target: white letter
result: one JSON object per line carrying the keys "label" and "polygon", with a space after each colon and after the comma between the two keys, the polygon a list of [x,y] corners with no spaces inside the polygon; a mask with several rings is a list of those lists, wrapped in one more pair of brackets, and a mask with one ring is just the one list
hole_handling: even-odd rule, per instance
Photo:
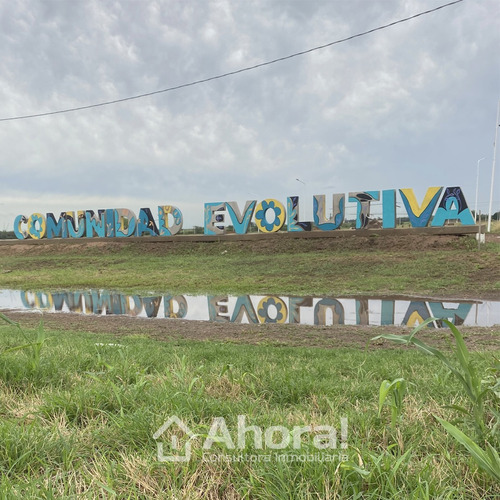
{"label": "white letter", "polygon": [[347,443],[348,429],[348,419],[347,417],[343,417],[339,420],[341,420],[341,449],[347,449],[348,445]]}
{"label": "white letter", "polygon": [[246,444],[246,439],[245,434],[248,432],[254,432],[254,449],[262,449],[262,431],[260,427],[256,426],[250,426],[246,427],[245,424],[246,415],[238,415],[238,449],[244,449]]}
{"label": "white letter", "polygon": [[[212,424],[208,436],[203,445],[203,449],[210,449],[214,442],[220,443],[224,443],[228,449],[234,449],[235,447],[227,428],[225,420],[223,417],[215,417]],[[219,429],[222,435],[220,436],[216,436]]]}
{"label": "white letter", "polygon": [[293,435],[293,448],[296,449],[300,449],[301,447],[301,436],[306,433],[311,432],[311,426],[304,426],[302,427],[298,426],[294,426],[292,433]]}
{"label": "white letter", "polygon": [[327,434],[319,434],[314,436],[313,440],[313,444],[316,448],[321,449],[329,449],[327,448],[336,449],[336,429],[331,426],[325,425],[323,426],[315,426],[314,430],[323,431],[327,431]]}
{"label": "white letter", "polygon": [[[290,441],[290,430],[283,426],[272,426],[265,430],[265,438],[264,436],[266,447],[273,449],[283,449],[287,447]],[[281,433],[281,441],[277,443],[273,443],[273,434],[276,432]]]}

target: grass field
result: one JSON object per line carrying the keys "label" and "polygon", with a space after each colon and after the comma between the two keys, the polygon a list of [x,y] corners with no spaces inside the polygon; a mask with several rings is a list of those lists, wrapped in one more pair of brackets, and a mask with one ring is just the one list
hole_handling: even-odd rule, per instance
{"label": "grass field", "polygon": [[68,289],[103,288],[131,292],[219,293],[245,294],[334,295],[367,293],[380,294],[421,294],[447,296],[469,296],[500,295],[500,244],[486,244],[478,251],[474,238],[433,238],[430,243],[420,238],[401,239],[384,237],[367,238],[357,248],[356,241],[312,240],[290,240],[273,243],[265,242],[205,243],[98,243],[77,245],[61,244],[56,253],[53,245],[41,246],[0,246],[0,287],[16,289]]}
{"label": "grass field", "polygon": [[[24,330],[6,322],[0,326],[0,499],[22,498],[213,498],[310,499],[336,498],[493,499],[500,495],[499,483],[435,418],[450,420],[486,450],[486,440],[498,448],[499,386],[485,393],[481,413],[457,379],[439,359],[413,349],[329,349],[175,339],[159,341],[135,332],[133,320],[125,336],[86,332],[83,324],[70,330],[41,328]],[[499,295],[499,246],[489,245],[477,252],[475,243],[463,240],[434,248],[382,248],[376,243],[366,248],[309,248],[304,241],[285,248],[245,248],[238,245],[184,245],[140,251],[133,245],[96,247],[94,251],[66,246],[55,255],[54,249],[35,246],[19,250],[0,248],[0,288],[44,289],[102,287],[133,291],[225,292],[246,293],[429,293],[445,295]],[[215,417],[224,417],[230,437],[236,442],[237,415],[246,415],[246,424],[260,427],[281,426],[274,436],[278,441],[295,427],[313,426],[300,439],[296,455],[317,458],[319,448],[313,438],[327,425],[337,429],[337,447],[323,450],[322,459],[285,461],[277,456],[293,455],[289,447],[280,450],[268,444],[257,450],[250,431],[242,449],[228,451],[223,443],[216,443],[203,455],[202,446]],[[171,415],[176,415],[196,434],[190,462],[159,462],[154,434]],[[470,353],[483,390],[500,383],[500,349]],[[379,413],[379,389],[384,380],[404,379],[400,392],[389,393]],[[341,449],[341,418],[347,418],[347,449]],[[243,456],[247,459],[212,461],[203,458],[212,457]],[[460,359],[449,350],[447,355],[458,368]],[[481,434],[476,427],[478,413],[485,424]],[[159,437],[167,450],[171,434]],[[265,460],[247,458],[251,455],[270,457]]]}
{"label": "grass field", "polygon": [[[443,406],[466,404],[459,386],[436,359],[408,350],[362,352],[354,349],[327,350],[317,349],[234,345],[212,342],[158,342],[139,336],[121,337],[119,345],[114,337],[76,332],[48,332],[38,363],[33,366],[31,352],[13,352],[0,356],[0,399],[1,405],[0,442],[1,498],[432,498],[492,498],[500,492],[497,483],[479,470],[473,460],[441,427],[432,415],[450,418],[458,413]],[[347,462],[265,462],[213,463],[201,461],[199,449],[188,464],[158,462],[153,434],[172,414],[179,416],[195,433],[206,434],[213,417],[225,417],[234,439],[237,415],[244,414],[253,426],[332,425],[340,430],[340,417],[348,417]],[[392,429],[389,407],[378,416],[378,391],[381,380],[402,377],[410,383],[398,424]],[[8,348],[24,342],[16,327],[2,327],[3,347]],[[473,355],[478,368],[484,372],[494,359],[493,353]],[[251,436],[241,453],[254,454]],[[310,444],[304,443],[300,453],[315,453]],[[212,452],[225,451],[215,445]]]}

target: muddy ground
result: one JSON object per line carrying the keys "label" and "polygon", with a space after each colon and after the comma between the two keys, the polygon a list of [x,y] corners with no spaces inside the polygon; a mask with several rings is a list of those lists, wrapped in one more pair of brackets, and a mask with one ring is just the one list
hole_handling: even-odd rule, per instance
{"label": "muddy ground", "polygon": [[[286,234],[276,233],[264,239],[239,241],[235,234],[235,241],[228,240],[217,242],[194,242],[183,240],[182,236],[170,239],[144,237],[140,238],[119,238],[112,240],[105,238],[63,240],[59,239],[45,240],[0,240],[0,256],[37,254],[41,255],[54,252],[56,245],[58,253],[77,253],[83,251],[92,251],[98,254],[116,253],[124,248],[153,255],[165,255],[173,253],[190,253],[204,250],[208,252],[221,245],[229,249],[266,254],[295,251],[307,252],[345,250],[418,251],[441,250],[463,248],[475,249],[477,245],[473,236],[441,235],[411,235],[397,236],[374,233],[369,236],[357,236],[353,230],[352,236],[305,239],[287,238]],[[500,243],[500,234],[486,234],[486,242]]]}
{"label": "muddy ground", "polygon": [[[187,340],[204,341],[211,340],[223,342],[283,346],[330,348],[348,347],[372,350],[396,348],[396,344],[383,340],[371,341],[373,337],[384,333],[407,334],[412,330],[406,327],[390,326],[347,326],[343,325],[321,326],[290,324],[258,324],[213,323],[206,321],[191,321],[175,319],[156,318],[152,319],[121,316],[93,316],[71,313],[44,313],[4,311],[11,320],[19,321],[25,328],[36,327],[42,318],[47,331],[66,331],[103,333],[117,336],[136,335],[147,336],[162,341],[178,341]],[[489,350],[500,349],[500,327],[459,327],[469,348],[473,350]],[[453,339],[451,332],[445,328],[440,329],[428,328],[418,333],[418,337],[432,345],[443,348],[449,347]]]}

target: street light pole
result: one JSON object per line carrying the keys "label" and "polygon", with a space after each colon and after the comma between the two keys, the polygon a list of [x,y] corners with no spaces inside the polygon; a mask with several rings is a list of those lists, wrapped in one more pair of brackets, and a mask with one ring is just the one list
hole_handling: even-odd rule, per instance
{"label": "street light pole", "polygon": [[477,222],[478,206],[478,196],[479,176],[479,162],[485,159],[484,157],[477,161],[477,173],[476,188],[475,207],[474,213],[475,215],[475,222]]}
{"label": "street light pole", "polygon": [[487,231],[491,233],[492,202],[493,203],[494,180],[496,157],[496,148],[498,132],[500,117],[500,101],[499,99],[498,108],[496,121],[495,132],[495,136],[493,158],[492,172],[491,181],[490,196],[489,207],[488,220]]}
{"label": "street light pole", "polygon": [[[302,190],[306,195],[306,190],[307,186],[305,182],[298,178],[295,180],[304,185],[304,189],[303,187]],[[306,210],[304,205],[303,204],[304,209],[303,213],[303,217],[307,220],[306,214]],[[307,196],[304,196],[304,201],[306,197]],[[308,212],[307,213],[308,215]]]}

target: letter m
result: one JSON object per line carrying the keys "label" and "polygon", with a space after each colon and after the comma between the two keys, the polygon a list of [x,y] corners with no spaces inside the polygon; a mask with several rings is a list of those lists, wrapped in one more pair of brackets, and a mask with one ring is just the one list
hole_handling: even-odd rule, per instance
{"label": "letter m", "polygon": [[65,212],[61,213],[57,222],[53,213],[47,213],[46,220],[46,235],[48,239],[56,237],[67,238],[67,228],[65,216]]}

